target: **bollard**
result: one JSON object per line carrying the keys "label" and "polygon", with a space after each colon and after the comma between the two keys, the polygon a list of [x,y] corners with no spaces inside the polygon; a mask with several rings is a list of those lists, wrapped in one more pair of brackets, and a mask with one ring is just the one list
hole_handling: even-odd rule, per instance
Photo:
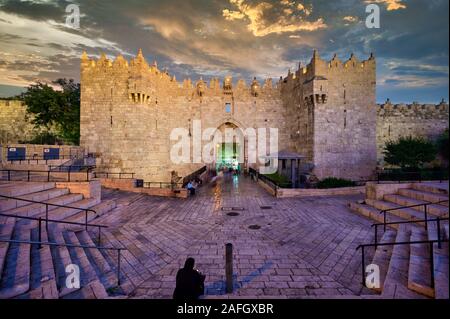
{"label": "bollard", "polygon": [[225,245],[225,259],[226,263],[225,267],[226,277],[226,293],[232,293],[233,291],[233,244],[229,243]]}

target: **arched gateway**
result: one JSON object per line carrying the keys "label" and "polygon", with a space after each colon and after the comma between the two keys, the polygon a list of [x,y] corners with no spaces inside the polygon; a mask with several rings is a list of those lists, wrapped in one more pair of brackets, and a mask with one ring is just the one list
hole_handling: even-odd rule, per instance
{"label": "arched gateway", "polygon": [[[376,65],[374,56],[364,61],[359,60],[353,55],[346,61],[341,61],[336,57],[329,61],[322,60],[315,51],[310,63],[274,83],[270,78],[261,83],[255,80],[248,84],[243,79],[236,81],[227,76],[221,84],[218,78],[211,78],[208,83],[202,80],[194,82],[189,79],[179,82],[167,72],[159,70],[156,64],[149,65],[140,50],[138,55],[129,61],[119,55],[113,62],[103,55],[98,59],[91,59],[84,53],[81,59],[80,143],[88,152],[97,154],[100,159],[97,164],[98,169],[117,172],[134,172],[136,177],[148,181],[170,181],[172,170],[183,176],[187,176],[199,168],[201,163],[195,161],[179,164],[172,161],[170,155],[172,145],[169,137],[172,131],[179,128],[190,133],[195,121],[201,121],[202,127],[222,129],[231,128],[246,129],[275,128],[279,131],[278,148],[306,155],[304,160],[314,168],[313,174],[320,179],[330,176],[357,180],[370,178],[376,166],[376,105],[375,101]],[[246,157],[248,145],[254,144],[245,142],[222,144],[216,148],[216,162],[229,165],[230,160],[241,159],[244,167],[254,160]],[[235,121],[242,121],[246,125],[241,125]]]}
{"label": "arched gateway", "polygon": [[238,126],[237,121],[229,120],[219,125],[217,129],[217,133],[220,133],[221,138],[216,145],[214,157],[215,161],[214,166],[216,170],[227,169],[242,170],[248,168],[248,159],[246,151],[247,140],[245,134],[244,129]]}

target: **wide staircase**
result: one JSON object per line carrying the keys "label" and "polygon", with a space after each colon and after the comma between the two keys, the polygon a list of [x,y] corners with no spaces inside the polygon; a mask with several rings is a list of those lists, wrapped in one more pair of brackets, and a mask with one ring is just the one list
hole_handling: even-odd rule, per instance
{"label": "wide staircase", "polygon": [[[55,187],[55,182],[0,182],[0,207],[0,298],[105,298],[127,294],[120,282],[120,273],[117,247],[102,245],[101,232],[104,226],[93,224],[95,219],[116,207],[115,201],[102,201],[98,199],[85,198],[80,194],[71,194],[68,189]],[[80,288],[67,288],[66,281],[68,273],[66,267],[72,264],[78,265],[80,272]],[[49,223],[44,222],[48,217]],[[41,202],[52,204],[46,205]]]}
{"label": "wide staircase", "polygon": [[367,199],[363,202],[349,204],[352,210],[364,216],[372,219],[377,223],[373,225],[375,236],[375,242],[358,248],[367,252],[371,249],[376,249],[372,260],[367,260],[365,266],[371,264],[378,265],[380,272],[380,286],[371,289],[380,294],[381,298],[426,298],[449,299],[449,219],[449,197],[448,184],[415,183],[406,188],[399,188],[395,193],[383,195],[382,199]]}

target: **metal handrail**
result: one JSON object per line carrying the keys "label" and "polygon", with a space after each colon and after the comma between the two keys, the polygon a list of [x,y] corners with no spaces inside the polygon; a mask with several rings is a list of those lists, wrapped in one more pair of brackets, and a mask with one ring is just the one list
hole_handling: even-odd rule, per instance
{"label": "metal handrail", "polygon": [[[169,188],[173,186],[179,186],[183,187],[183,183],[179,183],[163,182],[148,182],[144,181],[143,184],[143,188],[152,188],[151,185],[159,185],[159,187],[160,188]],[[167,186],[169,187],[163,187],[163,185]],[[154,188],[158,188],[158,187],[154,187]]]}
{"label": "metal handrail", "polygon": [[45,156],[37,155],[39,156],[27,156],[7,157],[5,162],[9,162],[11,165],[14,162],[21,164],[24,162],[30,164],[33,162],[39,163],[39,161],[45,161],[45,164],[48,164],[48,161],[71,159],[73,159],[77,157],[76,155],[53,155],[55,156],[49,155],[46,159]]}
{"label": "metal handrail", "polygon": [[[45,173],[47,178],[47,182],[51,182],[52,181],[51,177],[51,173],[65,173],[67,172],[67,182],[71,182],[71,174],[76,173],[80,173],[80,171],[72,171],[69,169],[68,171],[53,171],[49,169],[50,170],[28,170],[6,169],[0,169],[0,172],[7,172],[7,181],[23,181],[21,180],[12,180],[11,177],[11,172],[22,173],[26,173],[27,179],[26,177],[26,181],[30,182],[32,177],[31,173]],[[88,169],[86,172],[86,180],[84,181],[90,181],[89,175],[92,171]]]}
{"label": "metal handrail", "polygon": [[386,213],[393,211],[410,208],[422,207],[423,205],[424,209],[424,213],[425,217],[424,216],[425,224],[425,229],[428,230],[428,221],[427,223],[428,217],[428,209],[427,211],[428,206],[433,205],[437,205],[442,203],[449,202],[449,200],[441,200],[443,201],[433,202],[427,202],[420,204],[402,206],[383,210],[380,211],[379,214],[383,214],[383,217],[384,231],[386,231],[387,220]]}
{"label": "metal handrail", "polygon": [[196,177],[197,177],[202,174],[206,171],[207,171],[207,166],[203,166],[203,167],[184,177],[182,181],[183,186],[184,185],[186,184],[191,180]]}
{"label": "metal handrail", "polygon": [[[96,211],[92,209],[86,208],[77,207],[65,205],[55,204],[39,201],[37,201],[15,197],[3,195],[0,194],[0,197],[3,198],[32,203],[37,204],[41,204],[46,206],[46,214],[45,212],[46,219],[50,219],[48,217],[49,211],[48,207],[51,206],[61,208],[66,208],[71,209],[80,210],[85,212],[85,221],[84,225],[88,224],[88,213],[91,212],[97,215]],[[87,230],[87,226],[86,227]]]}
{"label": "metal handrail", "polygon": [[84,169],[85,169],[90,172],[91,171],[94,169],[95,169],[95,165],[67,165],[61,164],[63,165],[49,165],[49,170],[59,172],[64,172],[68,170],[71,171],[75,172],[79,172]]}
{"label": "metal handrail", "polygon": [[278,190],[280,187],[277,183],[269,178],[263,174],[261,174],[256,170],[255,169],[250,167],[249,170],[249,172],[250,176],[254,176],[256,178],[256,182],[260,179],[269,187],[273,189],[275,191],[275,195],[277,195],[278,191]]}
{"label": "metal handrail", "polygon": [[120,268],[121,262],[121,251],[123,250],[127,250],[127,248],[121,247],[112,247],[98,246],[84,245],[66,244],[50,242],[34,241],[14,240],[10,240],[0,239],[0,242],[14,243],[19,244],[41,245],[54,246],[61,247],[61,246],[65,247],[76,248],[90,249],[107,250],[116,250],[118,254],[117,280],[117,285],[120,286],[121,284],[120,276],[121,266]]}
{"label": "metal handrail", "polygon": [[94,178],[102,178],[98,176],[106,176],[106,178],[109,178],[110,175],[114,176],[115,175],[117,176],[118,174],[118,179],[126,179],[122,177],[124,176],[122,175],[127,175],[132,177],[128,177],[132,179],[133,179],[135,174],[136,173],[117,172],[119,173],[109,172],[93,172],[94,176]]}
{"label": "metal handrail", "polygon": [[[440,225],[441,221],[448,220],[450,220],[449,217],[443,217],[445,218],[437,217],[438,218],[431,219],[413,220],[405,221],[401,221],[382,223],[376,223],[371,225],[371,228],[375,227],[375,233],[374,240],[376,245],[378,242],[378,226],[396,225],[403,224],[420,223],[424,223],[424,221],[427,225],[429,222],[437,222],[437,235],[438,241],[441,237],[441,232]],[[441,244],[439,241],[439,248],[441,248]]]}
{"label": "metal handrail", "polygon": [[[449,242],[449,239],[444,239],[440,240],[415,241],[398,242],[392,243],[365,244],[360,245],[356,248],[357,252],[361,248],[361,254],[362,268],[361,266],[362,274],[362,285],[366,287],[365,280],[365,248],[369,247],[388,246],[403,245],[426,244],[430,244],[430,259],[431,265],[430,269],[434,269],[433,251],[433,247],[435,243],[444,242]],[[434,271],[431,271],[431,282],[433,288],[434,286]]]}
{"label": "metal handrail", "polygon": [[89,227],[94,227],[98,228],[98,244],[100,244],[101,240],[101,228],[108,228],[108,226],[95,224],[84,223],[67,221],[57,220],[47,218],[37,217],[24,216],[16,215],[12,214],[0,213],[0,216],[13,218],[17,218],[27,220],[33,220],[38,221],[38,227],[39,241],[41,241],[42,233],[42,222],[45,220],[47,232],[48,230],[48,222],[63,224],[76,225],[80,226],[84,226],[87,231],[88,226]]}

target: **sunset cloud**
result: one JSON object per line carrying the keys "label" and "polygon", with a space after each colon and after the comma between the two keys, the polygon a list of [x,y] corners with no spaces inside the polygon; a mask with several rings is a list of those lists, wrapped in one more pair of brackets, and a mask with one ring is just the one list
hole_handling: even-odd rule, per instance
{"label": "sunset cloud", "polygon": [[347,16],[343,17],[343,20],[347,22],[353,23],[358,21],[358,18],[354,16]]}
{"label": "sunset cloud", "polygon": [[180,81],[188,77],[194,80],[231,75],[234,81],[242,77],[249,84],[255,75],[259,80],[269,77],[275,79],[286,75],[287,69],[296,70],[300,61],[304,65],[310,61],[313,49],[318,49],[322,58],[329,59],[336,53],[344,61],[352,51],[360,59],[367,58],[373,51],[377,59],[377,94],[379,102],[385,100],[434,102],[448,96],[448,0],[371,1],[383,5],[383,9],[397,14],[384,14],[381,30],[367,29],[362,22],[366,4],[364,0],[173,0],[158,1],[136,0],[131,2],[120,0],[97,1],[74,0],[70,3],[79,3],[82,16],[79,31],[64,26],[66,2],[59,0],[23,1],[15,0],[0,0],[0,96],[5,93],[4,86],[25,86],[36,81],[51,81],[60,77],[73,78],[79,82],[81,53],[86,50],[89,56],[98,57],[103,51],[110,59],[122,53],[129,61],[141,47],[148,62],[157,61],[160,69],[166,70]]}
{"label": "sunset cloud", "polygon": [[377,3],[386,5],[388,11],[393,11],[407,8],[405,4],[404,5],[403,0],[367,0],[366,3]]}
{"label": "sunset cloud", "polygon": [[280,34],[288,32],[307,31],[313,31],[328,28],[323,18],[319,18],[313,21],[308,21],[304,19],[311,14],[311,9],[307,9],[303,4],[297,4],[293,1],[284,0],[280,2],[280,6],[267,2],[261,2],[256,4],[252,4],[244,0],[229,0],[230,4],[234,6],[236,10],[223,9],[222,13],[226,20],[232,21],[235,20],[244,20],[248,21],[247,28],[255,37],[263,37],[273,33]]}

